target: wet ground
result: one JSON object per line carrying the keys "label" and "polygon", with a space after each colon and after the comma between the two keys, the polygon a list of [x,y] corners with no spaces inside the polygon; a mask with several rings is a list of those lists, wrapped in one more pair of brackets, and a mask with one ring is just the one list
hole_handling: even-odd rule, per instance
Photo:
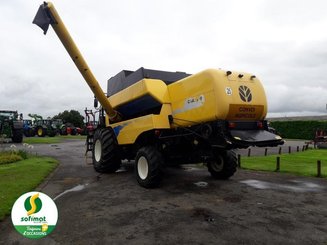
{"label": "wet ground", "polygon": [[[55,199],[60,216],[56,228],[48,237],[35,241],[25,239],[15,231],[9,218],[0,223],[1,234],[0,244],[327,244],[327,179],[297,177],[285,174],[258,172],[239,170],[229,181],[219,181],[211,179],[206,169],[193,166],[166,169],[164,180],[160,188],[150,190],[142,188],[138,185],[134,176],[132,163],[125,163],[120,171],[114,174],[99,174],[94,171],[90,159],[84,157],[84,141],[71,141],[54,145],[35,145],[33,151],[57,158],[61,163],[57,169],[38,189]],[[260,155],[264,149],[252,149]],[[246,150],[240,154],[248,154]]]}

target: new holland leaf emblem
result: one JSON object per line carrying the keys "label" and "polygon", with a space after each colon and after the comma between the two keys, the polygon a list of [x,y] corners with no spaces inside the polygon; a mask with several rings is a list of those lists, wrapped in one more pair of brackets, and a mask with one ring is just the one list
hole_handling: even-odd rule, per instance
{"label": "new holland leaf emblem", "polygon": [[251,102],[252,98],[251,90],[246,86],[240,86],[239,88],[239,92],[240,98],[243,100],[241,101],[247,102]]}

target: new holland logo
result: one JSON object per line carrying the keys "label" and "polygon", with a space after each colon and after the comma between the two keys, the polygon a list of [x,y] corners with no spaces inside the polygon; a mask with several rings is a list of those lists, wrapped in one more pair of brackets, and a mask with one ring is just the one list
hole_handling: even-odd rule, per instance
{"label": "new holland logo", "polygon": [[240,98],[243,100],[241,101],[247,102],[251,102],[252,98],[252,94],[250,89],[246,86],[240,86],[239,88],[239,92]]}

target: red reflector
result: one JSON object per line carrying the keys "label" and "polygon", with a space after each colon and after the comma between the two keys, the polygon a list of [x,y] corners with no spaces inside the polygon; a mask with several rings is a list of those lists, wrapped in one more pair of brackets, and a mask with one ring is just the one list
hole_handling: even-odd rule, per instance
{"label": "red reflector", "polygon": [[161,134],[160,130],[155,130],[154,133],[156,136],[160,136],[160,132]]}
{"label": "red reflector", "polygon": [[263,127],[263,123],[262,122],[258,122],[257,125],[258,128],[262,129]]}
{"label": "red reflector", "polygon": [[236,127],[236,123],[232,122],[229,122],[228,125],[229,128],[235,128]]}

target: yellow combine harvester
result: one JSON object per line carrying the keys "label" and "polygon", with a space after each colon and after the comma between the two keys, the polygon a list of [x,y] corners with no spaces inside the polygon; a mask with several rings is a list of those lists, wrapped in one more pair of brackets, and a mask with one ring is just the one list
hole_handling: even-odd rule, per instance
{"label": "yellow combine harvester", "polygon": [[267,111],[267,103],[264,90],[258,78],[252,74],[212,69],[206,70],[193,75],[181,72],[168,72],[141,68],[136,71],[130,71],[124,70],[108,80],[107,96],[101,88],[67,30],[52,3],[45,3],[40,6],[33,22],[42,28],[45,35],[50,23],[97,99],[101,103],[103,112],[100,118],[100,124],[94,134],[92,152],[93,164],[96,171],[101,172],[114,172],[120,167],[122,159],[135,160],[135,171],[137,180],[140,185],[147,188],[158,186],[161,180],[163,167],[167,165],[203,162],[207,164],[209,171],[214,178],[221,179],[227,179],[233,175],[236,170],[237,159],[233,149],[254,146],[275,146],[283,144],[283,140],[278,136],[269,132],[265,118]]}

